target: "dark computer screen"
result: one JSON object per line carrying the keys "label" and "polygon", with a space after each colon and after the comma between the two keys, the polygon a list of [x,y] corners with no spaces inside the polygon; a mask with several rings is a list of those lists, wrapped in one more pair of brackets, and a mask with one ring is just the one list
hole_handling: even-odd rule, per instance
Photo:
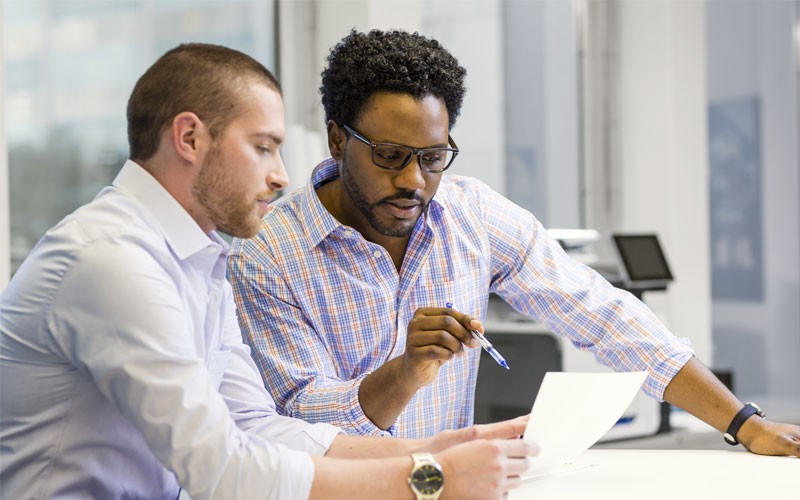
{"label": "dark computer screen", "polygon": [[644,282],[666,282],[674,280],[656,234],[613,234],[612,238],[624,272],[629,283]]}

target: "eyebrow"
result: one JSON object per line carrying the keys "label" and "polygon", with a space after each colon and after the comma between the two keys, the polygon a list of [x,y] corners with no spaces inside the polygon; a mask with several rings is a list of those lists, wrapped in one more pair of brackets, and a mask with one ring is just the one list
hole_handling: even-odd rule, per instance
{"label": "eyebrow", "polygon": [[445,149],[449,148],[449,140],[444,143],[444,145],[418,147],[405,144],[388,140],[377,141],[376,139],[369,138],[363,134],[359,131],[358,133],[363,137],[367,139],[376,144],[388,144],[416,149],[418,150],[441,149]]}
{"label": "eyebrow", "polygon": [[258,132],[251,134],[251,137],[258,138],[269,139],[275,143],[280,145],[284,142],[284,138],[277,135],[273,133],[265,132]]}

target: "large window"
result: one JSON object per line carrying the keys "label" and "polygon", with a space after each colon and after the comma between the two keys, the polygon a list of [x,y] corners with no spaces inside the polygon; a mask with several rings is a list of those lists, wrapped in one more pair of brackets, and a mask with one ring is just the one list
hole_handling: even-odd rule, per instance
{"label": "large window", "polygon": [[100,189],[111,181],[127,157],[126,102],[136,80],[160,54],[182,42],[203,42],[224,44],[254,56],[269,68],[275,69],[275,33],[272,1],[190,1],[119,0],[21,1],[10,0],[3,3],[2,25],[5,90],[3,111],[7,138],[9,179],[11,271],[15,270],[41,235],[64,216],[93,197]]}

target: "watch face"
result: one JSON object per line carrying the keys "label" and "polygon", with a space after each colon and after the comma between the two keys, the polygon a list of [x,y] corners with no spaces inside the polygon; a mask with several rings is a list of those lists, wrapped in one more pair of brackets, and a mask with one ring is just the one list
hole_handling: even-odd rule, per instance
{"label": "watch face", "polygon": [[413,470],[411,477],[411,483],[415,490],[422,494],[428,495],[436,493],[443,486],[443,477],[441,471],[432,465],[423,465]]}

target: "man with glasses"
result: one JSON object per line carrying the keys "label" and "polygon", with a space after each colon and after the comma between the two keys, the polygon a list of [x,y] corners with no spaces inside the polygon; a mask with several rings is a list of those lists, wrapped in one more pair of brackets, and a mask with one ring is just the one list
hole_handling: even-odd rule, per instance
{"label": "man with glasses", "polygon": [[[264,218],[256,238],[234,242],[229,267],[241,328],[280,411],[315,422],[329,422],[357,434],[421,437],[471,424],[480,351],[470,330],[482,331],[490,291],[500,295],[517,310],[546,323],[553,330],[595,354],[599,360],[620,371],[648,370],[645,390],[692,412],[723,431],[743,405],[694,357],[688,341],[674,337],[640,301],[614,287],[590,269],[570,259],[533,216],[475,179],[442,173],[451,166],[459,151],[450,133],[458,117],[465,92],[465,70],[438,42],[413,33],[373,31],[366,34],[351,31],[330,53],[321,86],[331,157],[316,167],[307,186],[278,201]],[[800,429],[750,417],[740,428],[739,440],[758,453],[799,454]]]}
{"label": "man with glasses", "polygon": [[517,485],[536,446],[519,439],[526,423],[524,418],[444,433],[423,441],[345,435],[333,426],[278,415],[239,331],[225,265],[229,246],[217,231],[244,238],[255,235],[270,199],[289,182],[279,151],[285,137],[283,97],[277,80],[266,68],[245,54],[217,45],[185,44],[168,51],[138,79],[127,105],[130,155],[111,186],[56,225],[37,244],[0,297],[0,498],[177,499],[183,490],[193,499],[405,499],[414,494],[432,499],[502,498]]}

